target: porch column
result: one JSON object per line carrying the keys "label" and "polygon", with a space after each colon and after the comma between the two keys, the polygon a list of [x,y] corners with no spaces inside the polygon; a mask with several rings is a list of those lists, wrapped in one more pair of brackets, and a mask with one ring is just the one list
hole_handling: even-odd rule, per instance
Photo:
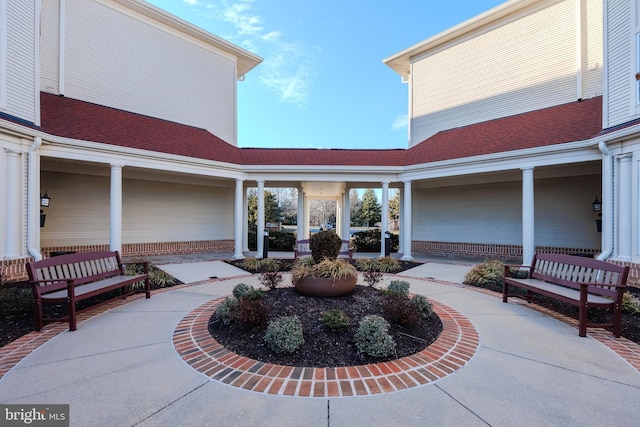
{"label": "porch column", "polygon": [[632,187],[631,183],[632,179],[632,168],[631,166],[632,154],[629,153],[618,157],[619,164],[618,195],[618,203],[619,209],[617,217],[619,222],[616,228],[618,245],[618,257],[622,260],[631,261],[632,249],[631,231],[632,229]]}
{"label": "porch column", "polygon": [[258,191],[257,198],[258,196],[257,208],[258,212],[257,225],[257,253],[256,258],[262,258],[264,245],[263,245],[265,226],[265,219],[264,196],[264,180],[258,180]]}
{"label": "porch column", "polygon": [[389,223],[388,219],[389,213],[389,182],[382,182],[382,195],[381,218],[381,243],[380,256],[383,257],[385,256],[385,239],[388,235],[385,233],[389,231]]}
{"label": "porch column", "polygon": [[19,169],[20,161],[20,157],[18,152],[10,150],[6,150],[6,168],[4,180],[5,180],[5,200],[4,204],[6,208],[5,224],[5,259],[15,258],[20,255],[20,233],[22,229],[20,219],[20,212],[22,204],[20,196],[21,182]]}
{"label": "porch column", "polygon": [[249,212],[248,203],[248,199],[246,190],[243,190],[242,198],[243,200],[243,207],[242,205],[243,213],[242,212],[243,220],[243,225],[242,223],[243,231],[243,252],[249,252],[248,237],[248,220]]}
{"label": "porch column", "polygon": [[403,215],[403,225],[401,229],[403,236],[403,253],[402,260],[409,260],[413,259],[412,254],[412,220],[411,216],[412,208],[412,200],[411,181],[404,181]]}
{"label": "porch column", "polygon": [[110,200],[110,251],[122,251],[122,170],[125,165],[115,164],[111,164]]}
{"label": "porch column", "polygon": [[341,237],[345,240],[349,240],[350,238],[350,189],[345,187],[345,191],[342,195],[343,202],[342,219],[341,227],[342,226],[340,233]]}
{"label": "porch column", "polygon": [[243,203],[244,199],[243,194],[243,179],[236,179],[235,188],[234,211],[234,259],[240,259],[245,258],[242,251],[243,243],[243,222],[244,214]]}
{"label": "porch column", "polygon": [[403,206],[404,198],[404,192],[402,188],[398,190],[399,192],[399,207],[398,205],[399,210],[398,214],[399,244],[399,254],[403,254],[404,248],[404,233],[402,232],[404,224],[403,216],[404,210]]}
{"label": "porch column", "polygon": [[296,217],[297,227],[297,240],[303,240],[305,237],[306,229],[304,221],[305,215],[305,211],[304,194],[302,188],[298,187],[297,190],[297,213]]}
{"label": "porch column", "polygon": [[523,174],[522,205],[523,252],[523,264],[528,264],[532,261],[535,250],[535,237],[534,188],[534,167],[521,168]]}

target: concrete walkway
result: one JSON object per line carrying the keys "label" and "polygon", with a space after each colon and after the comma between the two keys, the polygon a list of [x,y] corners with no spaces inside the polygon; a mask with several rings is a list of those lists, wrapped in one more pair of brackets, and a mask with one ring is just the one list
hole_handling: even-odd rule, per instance
{"label": "concrete walkway", "polygon": [[403,273],[402,279],[411,282],[411,290],[455,309],[469,320],[479,335],[479,347],[463,367],[439,380],[407,389],[370,396],[318,398],[312,397],[292,397],[244,390],[209,378],[188,365],[175,349],[172,338],[177,325],[192,311],[214,298],[225,296],[240,282],[259,286],[256,279],[213,259],[204,259],[195,264],[166,262],[167,270],[196,284],[154,294],[150,300],[139,298],[80,323],[77,332],[62,332],[24,358],[0,380],[0,403],[70,404],[71,426],[425,426],[638,426],[638,403],[640,399],[640,372],[615,352],[592,337],[580,338],[575,327],[516,303],[503,304],[498,297],[458,286],[470,266],[453,263],[431,262]]}

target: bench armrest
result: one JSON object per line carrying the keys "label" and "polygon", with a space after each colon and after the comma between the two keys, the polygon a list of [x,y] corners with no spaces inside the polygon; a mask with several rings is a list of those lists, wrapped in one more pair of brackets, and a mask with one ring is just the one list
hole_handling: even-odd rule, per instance
{"label": "bench armrest", "polygon": [[75,279],[71,278],[58,278],[56,279],[50,279],[30,280],[31,285],[34,290],[38,295],[42,295],[48,293],[75,286]]}

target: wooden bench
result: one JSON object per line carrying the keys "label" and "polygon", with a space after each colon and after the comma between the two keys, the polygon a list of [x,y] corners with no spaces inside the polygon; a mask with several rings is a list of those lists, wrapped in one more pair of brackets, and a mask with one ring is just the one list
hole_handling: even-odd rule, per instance
{"label": "wooden bench", "polygon": [[[532,293],[541,295],[574,305],[579,307],[579,336],[586,337],[587,327],[612,327],[614,336],[620,338],[621,330],[621,308],[623,295],[625,291],[629,268],[616,265],[606,262],[584,257],[555,254],[535,254],[526,278],[514,278],[510,273],[512,266],[506,264],[504,271],[503,302],[507,303],[510,287],[522,288],[527,291],[526,295],[519,295],[532,303]],[[596,324],[588,322],[587,310],[592,307],[613,309],[613,319],[612,324]]]}
{"label": "wooden bench", "polygon": [[[136,292],[135,289],[124,293],[124,288],[135,283],[144,281],[146,298],[150,298],[150,284],[148,272],[148,263],[142,262],[144,274],[132,275],[126,275],[120,255],[117,251],[102,251],[73,254],[68,254],[49,258],[34,262],[29,262],[26,266],[35,301],[35,315],[36,331],[40,331],[46,322],[69,320],[69,329],[75,332],[77,319],[76,302],[114,290],[120,289],[121,293],[114,298],[124,298]],[[65,302],[68,306],[68,315],[61,318],[43,318],[43,304],[60,304]]]}
{"label": "wooden bench", "polygon": [[[309,243],[310,242],[309,238],[304,240],[298,240],[294,249],[294,259],[300,257],[307,256],[311,256],[311,251]],[[353,250],[350,246],[350,242],[347,240],[342,240],[342,244],[340,250],[338,254],[338,258],[342,258],[352,260]]]}

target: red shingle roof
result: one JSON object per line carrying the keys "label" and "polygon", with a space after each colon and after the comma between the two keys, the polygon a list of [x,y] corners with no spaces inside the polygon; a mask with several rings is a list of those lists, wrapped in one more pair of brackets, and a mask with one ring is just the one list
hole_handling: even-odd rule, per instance
{"label": "red shingle roof", "polygon": [[293,165],[400,166],[461,158],[583,140],[594,137],[602,130],[601,121],[602,101],[600,97],[580,102],[575,102],[440,132],[410,149],[370,150],[323,149],[287,149],[239,148],[231,145],[205,130],[164,120],[63,97],[41,93],[41,127],[44,132],[57,136],[216,161],[248,165]]}

